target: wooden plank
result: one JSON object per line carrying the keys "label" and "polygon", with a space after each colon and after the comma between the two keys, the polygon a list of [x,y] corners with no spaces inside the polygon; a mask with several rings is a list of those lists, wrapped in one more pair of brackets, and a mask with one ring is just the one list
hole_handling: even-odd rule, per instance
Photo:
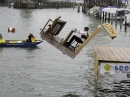
{"label": "wooden plank", "polygon": [[110,50],[113,57],[113,60],[108,60],[111,61],[119,61],[120,58],[118,56],[113,47],[109,47]]}
{"label": "wooden plank", "polygon": [[107,54],[106,54],[109,62],[109,60],[115,60],[115,56],[114,58],[113,54],[109,48],[110,47],[105,47],[106,49]]}
{"label": "wooden plank", "polygon": [[99,52],[100,52],[100,55],[97,55],[103,58],[100,60],[105,60],[105,58],[103,52],[102,52],[100,47],[97,47]]}
{"label": "wooden plank", "polygon": [[108,50],[108,56],[112,57],[107,61],[111,61],[109,60],[113,61],[118,59],[114,56],[116,55],[113,55],[113,51],[114,52],[112,47],[106,47]]}
{"label": "wooden plank", "polygon": [[123,51],[124,49],[128,56],[126,57],[129,58],[129,61],[130,59],[129,55],[130,57],[130,48],[123,48]]}
{"label": "wooden plank", "polygon": [[126,51],[124,52],[126,52],[128,56],[130,56],[130,52],[129,48],[124,48],[122,49]]}
{"label": "wooden plank", "polygon": [[67,22],[67,21],[58,20],[58,22],[57,23],[61,25],[60,29],[59,29],[57,34],[55,35],[58,35],[61,31]]}
{"label": "wooden plank", "polygon": [[130,56],[129,58],[130,54],[130,48],[126,48],[116,47],[104,47],[96,46],[95,48],[94,46],[95,53],[99,61],[109,61],[114,62],[112,61],[119,62],[130,62]]}
{"label": "wooden plank", "polygon": [[100,48],[97,47],[99,46],[94,46],[95,53],[97,56],[98,60],[102,60],[103,58],[101,51],[100,53]]}
{"label": "wooden plank", "polygon": [[116,54],[116,58],[118,56],[119,59],[117,60],[122,61],[124,62],[125,61],[124,57],[121,53],[119,49],[120,48],[114,47],[113,48],[117,55]]}
{"label": "wooden plank", "polygon": [[61,17],[62,16],[58,16],[53,22],[51,25],[52,29],[53,28]]}
{"label": "wooden plank", "polygon": [[98,65],[99,63],[98,58],[96,52],[94,54],[95,58],[94,63],[94,72],[96,76],[97,78],[98,76]]}
{"label": "wooden plank", "polygon": [[104,28],[108,33],[111,38],[114,39],[117,35],[116,31],[113,27],[113,26],[108,23],[105,23],[101,25],[104,27]]}
{"label": "wooden plank", "polygon": [[108,47],[102,47],[104,48],[103,52],[104,50],[103,54],[104,52],[105,60],[107,61],[115,59],[114,58]]}
{"label": "wooden plank", "polygon": [[64,53],[62,54],[65,54],[72,58],[73,60],[76,56],[76,54],[75,54],[73,49],[71,47],[67,48],[67,47],[63,45],[62,40],[61,38],[57,36],[53,36],[53,37],[49,34],[48,34],[43,31],[41,31],[40,34],[42,39],[46,41],[50,44],[54,46],[54,47],[58,49],[62,52]]}
{"label": "wooden plank", "polygon": [[112,55],[114,58],[114,60],[108,60],[111,61],[120,61],[120,57],[118,55],[116,51],[115,53],[114,47],[109,47],[110,51],[111,51]]}
{"label": "wooden plank", "polygon": [[117,60],[108,60],[111,61],[118,61],[122,60],[118,53],[117,49],[114,47],[111,48],[113,52],[112,53],[112,54],[115,58]]}
{"label": "wooden plank", "polygon": [[[60,16],[59,16],[53,21],[50,19],[49,19],[45,25],[42,30],[43,31],[46,27],[48,25],[49,27],[46,33],[49,33],[53,35],[51,36],[56,35],[58,35],[63,28],[67,22],[66,21],[58,20],[62,17]],[[50,21],[52,21],[52,23],[50,24],[48,24]]]}
{"label": "wooden plank", "polygon": [[82,50],[84,46],[86,46],[89,42],[101,29],[102,28],[100,24],[89,36],[79,47],[75,50],[75,54],[77,54]]}
{"label": "wooden plank", "polygon": [[125,61],[130,61],[129,55],[128,54],[123,48],[119,47],[118,50],[119,48],[120,53],[123,57]]}
{"label": "wooden plank", "polygon": [[49,22],[50,21],[54,22],[50,19],[49,19],[45,25],[42,30],[43,31]]}
{"label": "wooden plank", "polygon": [[65,39],[63,43],[64,46],[68,40],[73,33],[73,31],[72,29]]}
{"label": "wooden plank", "polygon": [[103,58],[104,56],[104,60],[109,60],[108,56],[108,52],[106,48],[104,47],[103,46],[101,50],[100,48],[100,53],[101,51]]}
{"label": "wooden plank", "polygon": [[100,61],[104,60],[108,61],[113,59],[113,58],[110,51],[109,51],[108,47],[98,47],[99,50],[100,48],[100,54],[101,52],[102,59],[100,59]]}

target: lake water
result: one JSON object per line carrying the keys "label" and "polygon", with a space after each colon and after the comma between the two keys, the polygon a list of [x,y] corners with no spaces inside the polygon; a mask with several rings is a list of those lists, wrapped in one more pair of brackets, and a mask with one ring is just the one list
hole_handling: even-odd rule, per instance
{"label": "lake water", "polygon": [[[45,41],[34,48],[0,48],[0,97],[94,97],[95,93],[94,94],[95,82],[95,77],[93,69],[94,65],[93,46],[105,46],[126,47],[130,47],[130,37],[129,26],[126,32],[124,30],[124,25],[121,31],[119,28],[121,27],[117,26],[117,37],[113,40],[108,36],[107,32],[103,29],[94,37],[76,57],[75,59],[72,59],[58,50],[54,47]],[[85,14],[81,12],[78,13],[76,8],[74,9],[70,8],[56,9],[19,9],[9,8],[6,6],[0,6],[0,32],[4,39],[25,39],[31,31],[37,39],[41,39],[40,36],[40,28],[43,28],[46,22],[50,19],[54,20],[57,16],[61,15],[61,20],[67,21],[67,23],[59,35],[62,39],[67,36],[71,29],[75,28],[82,29],[86,26],[90,27],[90,32],[94,30],[97,26],[103,23],[92,17],[90,17]],[[99,88],[96,96],[103,97],[121,97],[118,95],[124,95],[125,97],[130,96],[129,92],[130,86],[126,88],[126,84],[120,82],[123,80],[129,81],[129,79],[122,77],[124,76],[116,77],[110,75],[110,79],[106,76],[100,76],[99,83]],[[118,92],[110,92],[104,91],[104,88],[110,87],[112,91],[115,84],[114,83],[116,80],[118,87],[122,87],[124,88],[117,88]],[[8,27],[14,27],[16,31],[15,33],[8,32]],[[121,90],[125,92],[120,92]]]}

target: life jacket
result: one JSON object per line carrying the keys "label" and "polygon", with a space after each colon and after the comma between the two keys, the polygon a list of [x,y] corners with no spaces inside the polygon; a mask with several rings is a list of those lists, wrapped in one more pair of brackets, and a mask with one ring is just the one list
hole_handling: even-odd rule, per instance
{"label": "life jacket", "polygon": [[32,36],[30,41],[29,37],[25,40],[28,42],[35,42],[36,40],[37,39],[33,36]]}
{"label": "life jacket", "polygon": [[33,37],[31,37],[31,41],[34,42],[36,41],[36,39],[33,35]]}
{"label": "life jacket", "polygon": [[5,43],[5,40],[0,38],[0,43]]}

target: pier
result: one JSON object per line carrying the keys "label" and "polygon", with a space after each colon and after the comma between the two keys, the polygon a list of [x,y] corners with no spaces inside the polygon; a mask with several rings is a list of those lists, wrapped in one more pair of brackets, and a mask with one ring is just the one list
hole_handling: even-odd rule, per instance
{"label": "pier", "polygon": [[[130,62],[130,56],[129,58],[130,52],[130,48],[122,47],[110,47],[98,46],[94,46],[94,60],[95,58],[94,65],[94,72],[96,76],[96,90],[98,87],[98,80],[100,80],[99,74],[102,75],[106,75],[104,74],[109,75],[107,74],[113,75],[113,74],[115,75],[124,74],[124,78],[130,78],[130,71],[129,73],[130,69],[129,70]],[[122,77],[121,75],[120,77]]]}

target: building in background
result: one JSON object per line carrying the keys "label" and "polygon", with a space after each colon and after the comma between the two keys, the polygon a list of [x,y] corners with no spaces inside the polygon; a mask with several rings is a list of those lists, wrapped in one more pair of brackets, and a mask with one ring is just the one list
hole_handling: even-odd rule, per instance
{"label": "building in background", "polygon": [[[91,8],[95,6],[119,6],[117,7],[124,6],[122,4],[122,0],[88,0],[84,0],[85,7],[86,6],[89,8]],[[127,2],[129,0],[123,0],[123,1]]]}

